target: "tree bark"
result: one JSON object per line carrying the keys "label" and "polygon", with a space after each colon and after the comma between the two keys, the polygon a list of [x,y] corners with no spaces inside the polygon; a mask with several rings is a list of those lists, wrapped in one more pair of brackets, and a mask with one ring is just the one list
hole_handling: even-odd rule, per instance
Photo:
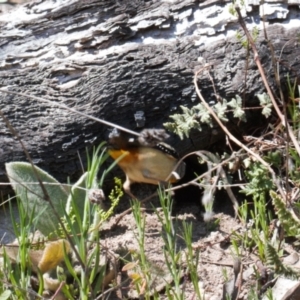
{"label": "tree bark", "polygon": [[[134,130],[153,127],[161,128],[164,122],[170,121],[169,115],[180,112],[180,105],[191,107],[199,102],[193,84],[194,72],[206,64],[210,65],[210,73],[214,80],[217,94],[228,100],[239,94],[247,106],[257,105],[256,94],[265,91],[252,54],[248,55],[240,40],[236,38],[236,33],[240,28],[236,18],[229,13],[230,2],[226,1],[198,1],[194,0],[154,1],[139,0],[117,1],[110,0],[96,1],[69,0],[65,1],[35,1],[0,16],[1,28],[0,45],[0,86],[13,91],[43,97],[69,106],[87,114],[110,121]],[[78,155],[85,159],[85,149],[98,144],[106,138],[109,128],[94,121],[54,106],[23,97],[1,93],[0,108],[21,137],[34,162],[64,182],[67,176],[76,177],[81,170],[81,166]],[[295,2],[266,3],[265,12],[268,38],[272,42],[281,77],[284,81],[288,72],[292,78],[299,77],[300,49],[297,38],[299,8]],[[271,53],[263,34],[263,27],[261,7],[253,0],[247,7],[244,18],[250,29],[256,26],[261,30],[256,42],[261,60],[275,92],[276,88],[273,77]],[[0,119],[0,181],[5,179],[5,162],[25,160],[25,155],[19,143]],[[196,149],[209,147],[219,136],[211,129],[200,132],[192,132],[190,140],[172,140],[180,154]],[[215,99],[213,86],[205,71],[199,78],[198,84],[207,102]],[[138,119],[137,114],[141,110],[144,114],[144,119]]]}

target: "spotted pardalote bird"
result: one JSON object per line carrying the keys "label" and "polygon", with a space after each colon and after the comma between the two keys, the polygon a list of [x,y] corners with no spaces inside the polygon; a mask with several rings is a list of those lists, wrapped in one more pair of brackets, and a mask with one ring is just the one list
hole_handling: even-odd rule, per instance
{"label": "spotted pardalote bird", "polygon": [[133,137],[126,133],[125,132],[114,129],[109,136],[109,147],[108,151],[110,156],[115,160],[120,159],[117,163],[126,175],[126,180],[123,185],[123,190],[131,196],[132,196],[130,189],[131,183],[145,183],[157,185],[162,182],[175,183],[183,177],[185,172],[185,163],[181,161],[178,165],[179,160],[175,150],[170,146],[161,141],[165,140],[168,136],[164,130],[160,129],[146,129],[142,131],[138,137]]}

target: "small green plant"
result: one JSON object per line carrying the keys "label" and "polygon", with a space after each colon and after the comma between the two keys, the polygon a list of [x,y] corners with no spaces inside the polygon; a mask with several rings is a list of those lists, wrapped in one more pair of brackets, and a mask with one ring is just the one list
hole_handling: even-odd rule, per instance
{"label": "small green plant", "polygon": [[291,208],[287,208],[287,206],[284,200],[278,195],[273,191],[270,191],[270,195],[273,201],[273,204],[276,209],[276,213],[284,230],[286,235],[289,236],[296,237],[300,238],[300,225],[299,221],[297,217],[293,217],[296,216]]}
{"label": "small green plant", "polygon": [[261,299],[259,295],[256,290],[252,287],[251,287],[249,292],[248,295],[247,300],[259,300]]}
{"label": "small green plant", "polygon": [[[66,188],[41,169],[25,163],[11,163],[7,165],[8,173],[18,196],[18,205],[20,213],[20,223],[13,222],[14,228],[18,243],[13,246],[3,246],[3,265],[0,265],[1,273],[8,274],[3,279],[6,285],[0,284],[0,289],[9,286],[12,299],[26,299],[29,292],[43,296],[45,292],[55,293],[63,299],[95,299],[102,290],[106,281],[106,275],[109,269],[109,262],[100,262],[101,253],[99,238],[99,228],[111,215],[123,193],[120,186],[120,181],[116,181],[117,185],[110,195],[111,205],[107,211],[103,210],[101,203],[104,199],[104,195],[101,189],[105,176],[113,166],[109,167],[108,171],[102,173],[101,180],[97,179],[99,169],[107,157],[102,143],[93,153],[92,158],[88,160],[88,171],[70,188]],[[52,240],[47,242],[35,239],[35,235],[29,236],[28,233],[38,229],[43,233],[45,241],[50,235]],[[38,290],[33,291],[30,278],[31,274],[38,279]],[[51,215],[52,208],[57,212]],[[38,179],[42,182],[42,186],[38,183]],[[32,245],[40,245],[37,249]],[[48,195],[43,194],[45,190]],[[52,205],[48,206],[50,200]],[[50,216],[53,220],[48,220]]]}
{"label": "small green plant", "polygon": [[247,180],[247,184],[243,187],[242,188],[241,192],[247,195],[248,196],[252,196],[253,198],[260,199],[265,201],[268,194],[271,189],[274,188],[274,183],[271,178],[267,169],[258,162],[253,162],[245,172],[245,173]]}
{"label": "small green plant", "polygon": [[145,240],[145,229],[146,221],[145,217],[141,211],[140,203],[137,201],[132,202],[133,211],[133,215],[137,225],[137,233],[136,238],[138,242],[139,251],[136,253],[138,258],[137,264],[138,264],[140,268],[140,272],[134,274],[132,277],[138,293],[140,295],[144,295],[145,299],[150,299],[151,293],[150,291],[151,287],[152,278],[150,270],[151,269],[151,265],[146,255],[144,242]]}
{"label": "small green plant", "polygon": [[[175,133],[183,140],[184,136],[189,137],[189,134],[192,129],[202,130],[202,124],[205,124],[209,126],[213,125],[212,119],[209,112],[203,104],[199,103],[191,108],[181,106],[183,113],[171,115],[170,117],[175,122],[167,122],[163,125],[170,131]],[[212,108],[220,119],[225,122],[228,122],[227,111],[230,107],[233,111],[233,116],[238,119],[242,121],[246,121],[245,111],[242,108],[242,99],[237,94],[229,103],[224,99],[220,102],[218,102],[212,106]]]}
{"label": "small green plant", "polygon": [[261,260],[265,262],[265,246],[269,239],[270,232],[269,231],[269,223],[272,218],[266,207],[266,201],[269,190],[273,188],[274,184],[269,176],[268,171],[258,163],[254,161],[245,172],[248,182],[243,188],[241,192],[246,194],[247,196],[251,196],[253,203],[251,210],[247,201],[244,202],[239,209],[239,216],[247,226],[240,234],[239,239],[245,249],[256,247]]}
{"label": "small green plant", "polygon": [[273,108],[272,102],[268,94],[264,93],[262,94],[257,94],[258,99],[262,108],[263,108],[261,113],[267,118],[271,115],[272,111],[272,106]]}
{"label": "small green plant", "polygon": [[177,234],[172,218],[171,214],[172,208],[172,203],[171,199],[170,194],[159,189],[158,193],[159,193],[160,202],[162,209],[162,215],[156,210],[157,216],[162,225],[162,235],[164,242],[164,255],[166,264],[169,271],[173,279],[174,283],[174,288],[167,284],[166,290],[167,296],[171,299],[184,300],[184,292],[181,288],[181,279],[183,274],[183,270],[181,267],[183,262],[182,257],[183,253],[177,249]]}
{"label": "small green plant", "polygon": [[238,5],[241,7],[245,7],[245,3],[244,0],[233,0],[231,4],[229,6],[229,13],[233,16],[237,17],[237,13],[235,9],[235,6]]}
{"label": "small green plant", "polygon": [[287,266],[283,264],[278,254],[278,251],[269,243],[267,243],[266,248],[266,255],[268,266],[271,267],[276,274],[286,276],[284,277],[298,279],[300,275],[300,273]]}
{"label": "small green plant", "polygon": [[[5,290],[9,290],[10,294],[10,299],[25,299],[29,296],[30,292],[30,285],[31,267],[29,253],[30,243],[30,239],[28,234],[33,224],[33,213],[29,217],[26,213],[24,205],[17,198],[18,204],[18,210],[20,218],[20,222],[18,224],[13,217],[12,220],[12,224],[17,237],[18,243],[15,247],[7,248],[0,249],[0,257],[2,251],[3,262],[2,266],[0,262],[0,271],[3,275],[3,284],[0,284],[0,293],[4,292]],[[10,286],[14,286],[15,288],[13,291]]]}
{"label": "small green plant", "polygon": [[[236,37],[237,39],[245,49],[248,49],[249,45],[249,42],[242,33],[241,31],[237,30],[236,33]],[[256,41],[259,35],[259,30],[257,26],[254,26],[251,33],[253,40]],[[234,10],[235,12],[235,9]]]}
{"label": "small green plant", "polygon": [[270,221],[270,215],[269,218],[266,208],[265,203],[263,199],[254,199],[253,208],[248,210],[248,207],[245,202],[241,207],[239,211],[244,211],[243,213],[245,216],[245,207],[247,207],[247,211],[245,223],[246,227],[239,232],[234,232],[232,236],[232,244],[235,255],[241,256],[241,251],[239,247],[240,245],[243,250],[257,250],[259,257],[262,261],[265,261],[265,248],[266,244],[269,240],[269,236],[270,234],[268,225]]}
{"label": "small green plant", "polygon": [[253,225],[253,221],[252,220],[248,221],[249,215],[249,210],[248,203],[249,202],[245,201],[244,202],[239,208],[239,217],[243,224],[247,224],[238,232],[233,232],[232,238],[231,241],[233,250],[233,254],[238,257],[242,257],[242,251],[244,250],[251,249],[256,245],[255,242],[252,237],[249,233],[249,227],[250,229]]}
{"label": "small green plant", "polygon": [[275,300],[274,295],[273,297],[273,292],[271,288],[268,288],[268,289],[265,294],[268,300]]}
{"label": "small green plant", "polygon": [[197,269],[199,262],[199,252],[198,250],[194,251],[192,244],[193,229],[192,224],[188,224],[187,222],[183,222],[183,238],[185,242],[186,245],[185,258],[187,266],[187,270],[189,273],[194,289],[196,297],[200,300],[204,299],[202,296],[199,285],[199,278]]}
{"label": "small green plant", "polygon": [[[133,213],[137,228],[136,239],[138,243],[138,251],[130,251],[131,255],[131,259],[126,263],[122,270],[127,272],[136,291],[135,297],[139,296],[145,299],[161,299],[156,290],[157,283],[165,282],[165,288],[167,299],[185,299],[185,292],[182,288],[182,280],[186,275],[190,278],[194,288],[194,298],[200,300],[204,299],[201,294],[199,283],[199,278],[197,269],[199,262],[199,252],[194,250],[192,246],[192,225],[183,221],[182,237],[179,236],[175,228],[177,228],[170,213],[172,204],[170,194],[159,188],[159,195],[161,206],[161,210],[154,209],[162,228],[162,236],[164,243],[163,252],[165,260],[165,264],[166,268],[161,268],[151,261],[147,256],[145,248],[145,239],[146,219],[141,210],[140,203],[137,201],[132,202]],[[179,238],[184,240],[187,248],[182,251],[178,250],[177,245]]]}

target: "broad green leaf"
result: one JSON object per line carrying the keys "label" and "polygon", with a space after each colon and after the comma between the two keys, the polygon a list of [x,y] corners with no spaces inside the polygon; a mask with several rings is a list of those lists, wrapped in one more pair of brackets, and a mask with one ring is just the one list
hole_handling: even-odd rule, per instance
{"label": "broad green leaf", "polygon": [[9,299],[11,295],[11,291],[9,290],[7,290],[3,292],[0,296],[0,300],[5,300]]}
{"label": "broad green leaf", "polygon": [[[36,225],[36,229],[40,230],[46,237],[58,229],[58,219],[46,197],[39,183],[36,175],[31,164],[26,162],[12,162],[6,164],[6,171],[13,188],[15,192],[20,198],[23,203],[28,216],[34,211],[35,216],[37,216]],[[67,202],[68,193],[66,191],[60,183],[50,175],[41,169],[35,166],[36,173],[43,184],[59,217],[64,216],[64,209]]]}

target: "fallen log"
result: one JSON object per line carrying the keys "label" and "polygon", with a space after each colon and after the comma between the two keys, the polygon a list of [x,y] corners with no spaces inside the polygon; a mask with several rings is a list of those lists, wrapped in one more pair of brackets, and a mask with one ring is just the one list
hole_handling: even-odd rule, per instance
{"label": "fallen log", "polygon": [[[0,16],[1,31],[0,40],[0,88],[45,98],[66,105],[86,114],[107,120],[137,131],[143,128],[161,128],[169,119],[169,115],[180,112],[180,105],[191,107],[198,102],[193,83],[194,72],[205,65],[210,65],[210,71],[218,95],[229,100],[237,94],[241,96],[246,106],[256,106],[258,102],[255,95],[265,91],[252,56],[235,33],[241,32],[237,19],[230,11],[230,1],[200,1],[192,0],[178,1],[127,1],[99,0],[83,1],[78,0],[58,1],[32,1]],[[67,177],[76,178],[81,171],[80,156],[85,163],[85,149],[98,144],[107,137],[108,127],[77,114],[22,96],[1,94],[0,109],[12,124],[21,137],[34,162],[60,180],[65,182]],[[245,20],[250,30],[257,28],[260,32],[256,40],[260,57],[273,90],[276,91],[270,50],[264,37],[262,17],[265,17],[268,37],[273,45],[282,81],[285,82],[288,72],[293,79],[299,76],[298,16],[299,8],[295,0],[286,2],[280,1],[264,4],[264,12],[258,1],[248,1],[244,12]],[[4,163],[11,161],[26,160],[22,147],[0,119],[0,181],[5,181]],[[171,142],[182,155],[192,150],[207,148],[220,139],[218,127],[199,132],[192,132],[190,139],[181,140],[173,138]],[[199,79],[199,86],[207,102],[216,99],[212,83],[204,72]],[[263,116],[259,117],[255,113],[255,124],[246,127],[254,127],[266,122]],[[249,121],[254,113],[249,112]]]}

